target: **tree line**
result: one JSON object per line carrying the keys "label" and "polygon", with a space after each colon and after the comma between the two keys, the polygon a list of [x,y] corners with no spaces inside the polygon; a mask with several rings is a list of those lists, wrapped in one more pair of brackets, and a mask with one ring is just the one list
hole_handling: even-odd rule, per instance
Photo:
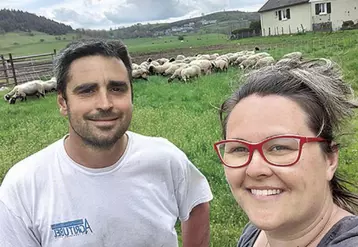
{"label": "tree line", "polygon": [[52,35],[61,35],[66,34],[73,31],[72,27],[46,18],[44,17],[33,14],[20,10],[16,10],[2,9],[0,12],[0,33],[12,32],[17,31],[22,31],[27,32],[36,31],[46,33]]}

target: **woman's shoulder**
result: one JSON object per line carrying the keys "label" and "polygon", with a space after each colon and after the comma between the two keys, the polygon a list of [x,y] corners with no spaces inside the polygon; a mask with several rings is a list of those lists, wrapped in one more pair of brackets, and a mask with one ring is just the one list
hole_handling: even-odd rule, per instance
{"label": "woman's shoulder", "polygon": [[357,247],[358,245],[358,216],[347,216],[338,221],[325,236],[317,247],[329,246],[330,247]]}
{"label": "woman's shoulder", "polygon": [[260,230],[250,223],[248,223],[244,228],[240,237],[237,247],[252,247],[254,244],[260,232]]}

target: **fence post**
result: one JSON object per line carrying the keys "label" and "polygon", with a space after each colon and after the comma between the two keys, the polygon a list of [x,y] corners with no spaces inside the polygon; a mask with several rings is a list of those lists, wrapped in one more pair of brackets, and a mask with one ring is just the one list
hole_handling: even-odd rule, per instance
{"label": "fence post", "polygon": [[4,69],[4,73],[6,80],[6,84],[9,84],[9,80],[7,71],[8,67],[6,64],[5,60],[3,55],[1,55],[2,64]]}
{"label": "fence post", "polygon": [[54,55],[56,55],[56,51],[57,52],[55,48],[54,50]]}
{"label": "fence post", "polygon": [[12,70],[13,74],[14,81],[15,85],[17,85],[17,81],[14,65],[12,55],[13,54],[9,53],[9,57]]}

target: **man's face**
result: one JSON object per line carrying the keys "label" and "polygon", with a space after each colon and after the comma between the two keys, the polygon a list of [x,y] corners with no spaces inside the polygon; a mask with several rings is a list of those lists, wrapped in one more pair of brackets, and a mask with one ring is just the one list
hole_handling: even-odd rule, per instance
{"label": "man's face", "polygon": [[77,59],[70,64],[69,73],[69,78],[66,89],[66,99],[61,95],[58,96],[58,101],[62,115],[68,116],[70,127],[70,137],[74,138],[78,138],[86,145],[98,149],[107,149],[113,146],[123,135],[128,129],[132,116],[132,110],[131,87],[126,68],[121,60],[97,55],[99,56],[89,56]]}

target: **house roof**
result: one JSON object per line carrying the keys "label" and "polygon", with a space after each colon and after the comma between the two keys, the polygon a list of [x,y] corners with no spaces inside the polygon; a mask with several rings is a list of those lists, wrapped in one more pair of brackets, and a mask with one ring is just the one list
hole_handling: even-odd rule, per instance
{"label": "house roof", "polygon": [[272,10],[284,7],[301,4],[310,2],[308,1],[310,0],[268,0],[259,10],[258,12],[263,12]]}

